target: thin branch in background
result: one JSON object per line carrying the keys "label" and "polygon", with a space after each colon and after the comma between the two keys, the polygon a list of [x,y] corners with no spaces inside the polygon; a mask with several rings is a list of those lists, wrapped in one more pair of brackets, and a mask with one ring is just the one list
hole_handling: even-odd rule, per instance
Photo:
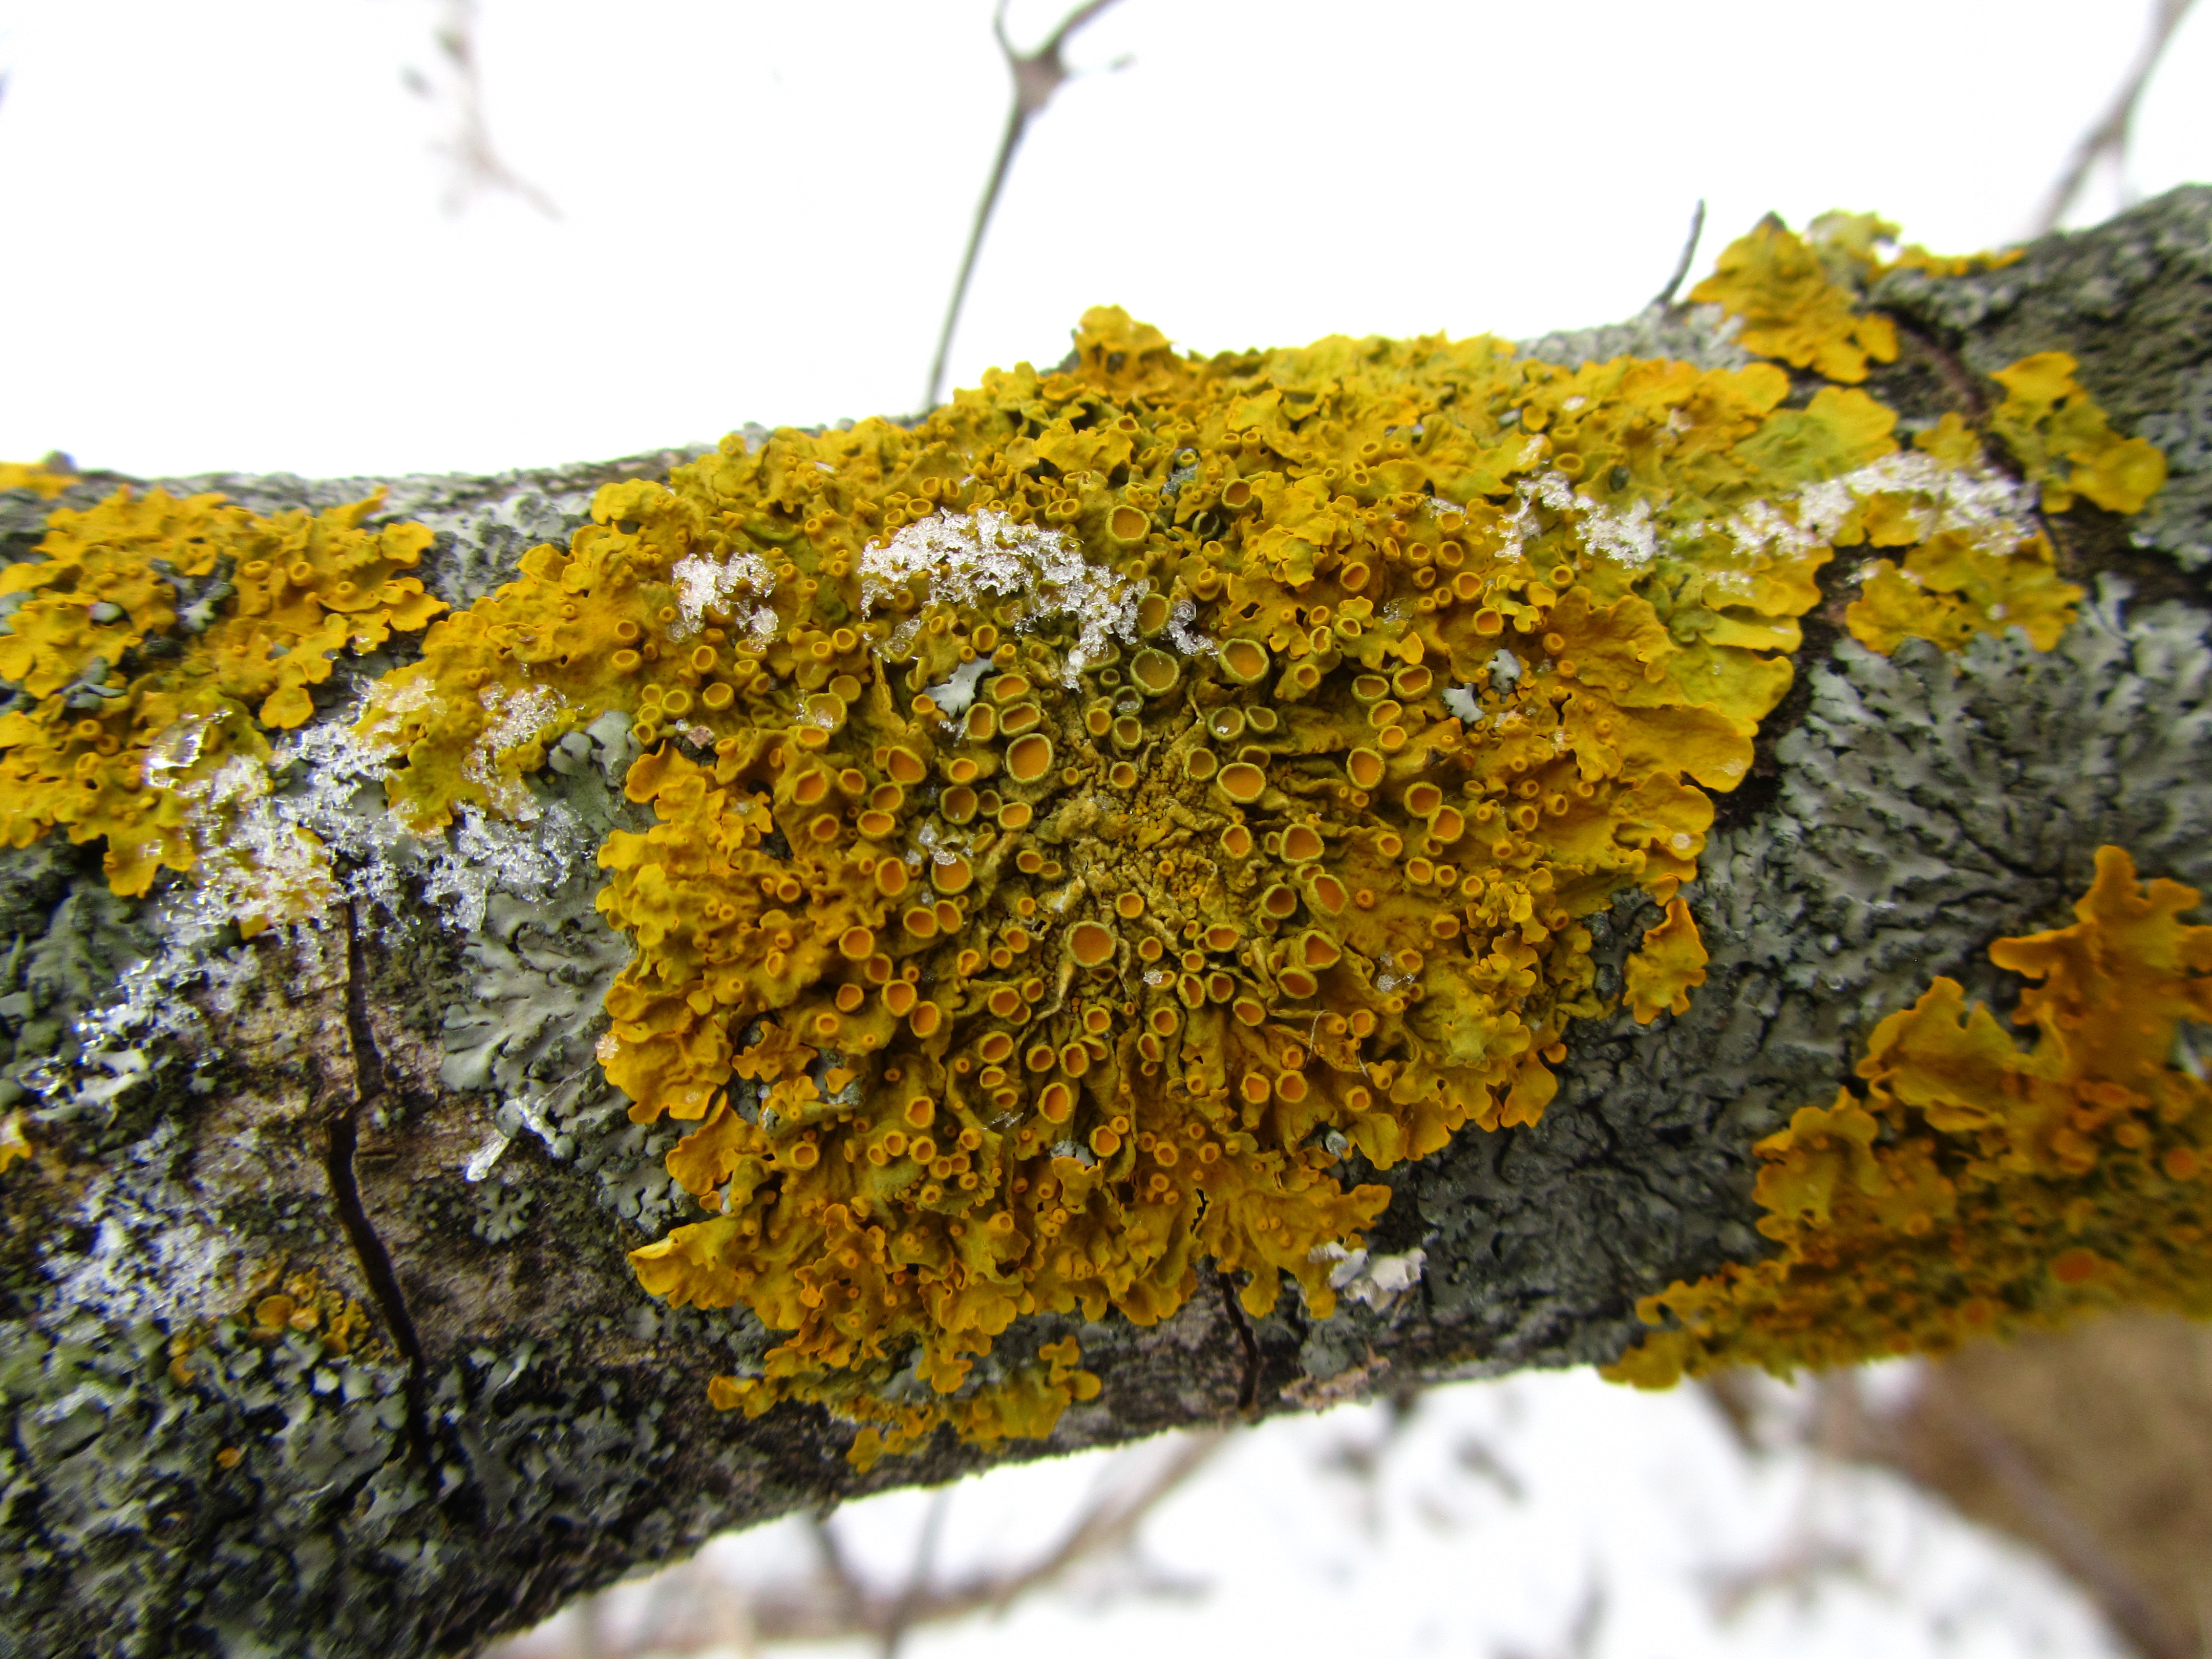
{"label": "thin branch in background", "polygon": [[1940,1413],[2045,1542],[2051,1555],[2072,1577],[2089,1589],[2120,1635],[2145,1659],[2197,1659],[2203,1650],[2190,1634],[2175,1629],[2133,1575],[2082,1522],[2019,1447],[1997,1424],[1949,1386],[1948,1376],[1937,1367],[1923,1382],[1920,1402]]}
{"label": "thin branch in background", "polygon": [[1066,17],[1038,48],[1027,54],[1017,53],[1006,35],[1005,21],[1007,0],[999,0],[993,19],[994,33],[1012,77],[1012,100],[999,149],[975,216],[931,366],[922,410],[935,407],[942,395],[948,356],[984,237],[1016,153],[1030,123],[1040,115],[1070,76],[1060,54],[1069,37],[1109,8],[1115,0],[1088,0]]}
{"label": "thin branch in background", "polygon": [[1547,1650],[1532,1650],[1512,1644],[1498,1645],[1492,1649],[1494,1659],[1590,1659],[1604,1623],[1607,1600],[1603,1577],[1593,1571],[1583,1593],[1559,1640]]}
{"label": "thin branch in background", "polygon": [[1876,1577],[1863,1552],[1856,1544],[1814,1533],[1800,1532],[1788,1547],[1753,1566],[1708,1575],[1708,1590],[1714,1613],[1724,1625],[1736,1620],[1752,1603],[1768,1593],[1788,1592],[1802,1604],[1810,1599],[1822,1582],[1839,1578],[1879,1590],[1887,1589]]}
{"label": "thin branch in background", "polygon": [[[658,1574],[645,1604],[619,1620],[613,1614],[624,1593],[619,1589],[589,1598],[547,1624],[490,1650],[495,1659],[681,1659],[734,1646],[747,1653],[776,1643],[862,1638],[892,1656],[912,1631],[982,1613],[1000,1614],[1024,1596],[1056,1587],[1079,1571],[1133,1553],[1136,1533],[1148,1516],[1213,1457],[1228,1438],[1225,1430],[1183,1435],[1121,1455],[1053,1547],[1025,1565],[986,1565],[950,1580],[939,1581],[934,1566],[948,1492],[937,1493],[918,1540],[914,1565],[897,1589],[873,1586],[849,1559],[826,1510],[807,1517],[817,1559],[814,1572],[753,1586],[724,1581],[707,1556]],[[1121,1591],[1152,1596],[1189,1596],[1203,1586],[1138,1563],[1139,1572]]]}
{"label": "thin branch in background", "polygon": [[[441,0],[443,21],[433,33],[447,78],[455,124],[451,137],[434,147],[453,164],[454,178],[444,201],[447,212],[457,212],[474,192],[502,191],[512,193],[548,217],[557,220],[562,216],[548,196],[507,165],[493,143],[485,111],[477,41],[477,0]],[[410,67],[403,71],[403,83],[419,96],[437,102],[440,94],[428,78]]]}
{"label": "thin branch in background", "polygon": [[2054,230],[2100,163],[2112,167],[2118,179],[2124,204],[2133,204],[2124,173],[2133,123],[2142,97],[2172,39],[2193,4],[2193,0],[2157,0],[2150,30],[2135,62],[2104,117],[2085,133],[2029,228],[2030,237],[2039,236]]}
{"label": "thin branch in background", "polygon": [[1706,201],[1700,198],[1694,209],[1688,235],[1674,270],[1665,285],[1650,303],[1646,309],[1668,307],[1674,304],[1675,294],[1688,274],[1702,235],[1706,210]]}
{"label": "thin branch in background", "polygon": [[952,1491],[948,1486],[933,1492],[917,1540],[915,1560],[905,1585],[883,1621],[879,1639],[882,1659],[896,1659],[917,1612],[927,1604],[935,1571],[935,1560]]}
{"label": "thin branch in background", "polygon": [[1523,1482],[1486,1441],[1472,1434],[1461,1436],[1453,1447],[1454,1461],[1464,1472],[1487,1481],[1509,1502],[1517,1505],[1524,1502],[1528,1494]]}
{"label": "thin branch in background", "polygon": [[808,1530],[818,1556],[825,1593],[847,1626],[856,1628],[862,1626],[866,1598],[866,1587],[854,1570],[843,1549],[842,1539],[831,1523],[830,1510],[826,1505],[807,1516]]}

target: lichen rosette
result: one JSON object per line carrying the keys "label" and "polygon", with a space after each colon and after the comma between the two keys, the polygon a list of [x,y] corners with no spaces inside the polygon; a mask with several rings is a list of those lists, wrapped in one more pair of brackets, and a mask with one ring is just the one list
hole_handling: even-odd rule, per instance
{"label": "lichen rosette", "polygon": [[[2075,617],[2044,516],[2074,504],[2132,514],[2164,483],[2164,457],[2115,429],[2056,351],[2008,366],[1987,407],[1911,425],[1863,387],[1905,343],[1866,296],[1885,271],[1956,276],[2014,256],[1882,255],[1894,227],[1835,213],[1800,236],[1770,221],[1730,246],[1693,295],[1712,361],[1534,362],[1494,338],[1326,339],[1305,349],[1188,357],[1116,309],[1089,313],[1060,369],[997,371],[920,421],[731,439],[667,479],[608,484],[567,546],[533,546],[510,583],[453,614],[409,572],[434,540],[424,525],[364,526],[379,502],[276,516],[157,490],[53,514],[37,556],[0,571],[0,839],[104,839],[114,890],[143,896],[168,867],[246,934],[327,911],[363,853],[325,843],[269,773],[264,732],[305,726],[336,658],[423,630],[420,657],[377,678],[343,750],[382,759],[391,812],[424,840],[538,819],[566,775],[610,755],[653,824],[608,836],[598,910],[635,951],[607,995],[599,1060],[638,1121],[680,1127],[666,1169],[703,1216],[631,1254],[643,1286],[677,1305],[744,1306],[784,1340],[710,1398],[753,1414],[797,1399],[860,1422],[859,1463],[948,1425],[974,1442],[1042,1434],[1101,1382],[1082,1368],[1073,1319],[1164,1320],[1216,1273],[1255,1317],[1293,1291],[1315,1319],[1334,1310],[1332,1277],[1390,1199],[1376,1176],[1475,1133],[1538,1121],[1574,1022],[1622,1012],[1642,1025],[1688,1012],[1709,963],[1690,891],[1719,794],[1745,781],[1815,605],[1872,652],[2018,630],[2049,651]],[[2075,930],[2002,943],[2042,1039],[2024,1054],[1947,981],[1874,1033],[1859,1091],[1758,1146],[1771,1258],[1645,1301],[1660,1329],[1619,1371],[1646,1382],[1747,1358],[1780,1366],[1947,1342],[2115,1296],[2198,1308],[2203,1082],[2158,1058],[2205,1001],[2208,930],[2178,927],[2185,890],[2136,884],[2112,852]],[[1613,989],[1601,990],[1586,919],[1634,891],[1657,912]],[[0,465],[0,487],[55,496],[64,474]],[[0,1169],[33,1155],[14,1121],[0,1127]]]}
{"label": "lichen rosette", "polygon": [[1627,976],[1637,1019],[1684,1007],[1705,959],[1679,886],[1694,875],[1714,804],[1749,774],[1757,726],[1786,690],[1818,569],[1840,544],[1909,545],[1948,530],[2050,586],[2047,547],[1996,508],[1982,461],[1898,448],[1893,413],[1856,389],[1825,385],[1797,401],[1782,370],[1621,360],[1571,371],[1519,358],[1497,340],[1328,340],[1301,350],[1188,357],[1110,308],[1088,314],[1066,368],[996,372],[920,422],[726,441],[668,480],[608,485],[568,549],[533,549],[516,581],[430,631],[422,663],[386,677],[359,730],[394,757],[393,807],[425,829],[464,806],[514,811],[550,747],[617,708],[644,749],[626,784],[658,822],[606,843],[601,912],[635,940],[600,1056],[637,1119],[690,1125],[667,1166],[710,1214],[633,1255],[645,1286],[677,1304],[746,1305],[786,1338],[758,1376],[716,1382],[724,1405],[815,1399],[870,1423],[864,1455],[950,1420],[975,1437],[1037,1431],[1094,1383],[1055,1343],[1025,1368],[975,1367],[1024,1315],[1164,1318],[1215,1268],[1262,1315],[1292,1282],[1315,1316],[1332,1311],[1329,1267],[1389,1200],[1368,1176],[1437,1151],[1458,1131],[1535,1122],[1552,1097],[1570,1022],[1605,1013],[1582,920],[1635,887],[1666,907]]}

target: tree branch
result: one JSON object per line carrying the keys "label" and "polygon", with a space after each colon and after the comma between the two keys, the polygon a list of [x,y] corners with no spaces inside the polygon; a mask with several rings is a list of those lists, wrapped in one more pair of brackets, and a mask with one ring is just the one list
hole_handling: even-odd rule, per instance
{"label": "tree branch", "polygon": [[[2128,523],[2082,505],[2057,515],[2081,615],[2052,651],[1991,635],[1957,659],[1912,647],[1886,658],[1839,641],[1840,589],[1808,619],[1792,694],[1761,726],[1752,775],[1722,799],[1689,896],[1711,957],[1683,1013],[1578,1018],[1562,1038],[1558,1092],[1534,1126],[1459,1132],[1441,1152],[1374,1174],[1389,1197],[1327,1318],[1287,1295],[1261,1317],[1207,1289],[1155,1324],[1064,1320],[1102,1390],[1061,1416],[1049,1439],[978,1447],[939,1436],[862,1472],[846,1460],[854,1425],[791,1402],[753,1419],[710,1408],[705,1379],[758,1361],[774,1339],[743,1309],[675,1308],[643,1294],[626,1253],[702,1213],[666,1177],[667,1126],[632,1122],[597,1064],[606,989],[631,953],[596,909],[605,837],[653,822],[622,787],[635,747],[620,721],[572,735],[538,781],[538,819],[414,839],[389,830],[374,771],[353,771],[325,737],[400,647],[336,658],[282,787],[329,842],[358,849],[347,911],[246,937],[191,910],[187,881],[138,901],[110,892],[97,851],[52,836],[0,854],[0,1019],[11,1046],[0,1111],[25,1126],[33,1156],[0,1171],[0,1654],[459,1654],[723,1529],[1006,1462],[1283,1412],[1344,1392],[1614,1358],[1641,1335],[1636,1298],[1763,1254],[1752,1145],[1850,1079],[1869,1030],[1943,974],[2009,1007],[1989,943],[2063,924],[2101,843],[2129,846],[2143,870],[2212,887],[2212,649],[2197,548],[2209,541],[2198,464],[2177,443],[2172,511]],[[2190,190],[1977,275],[1893,271],[1873,292],[1909,347],[1865,384],[1916,430],[1958,406],[1929,353],[1950,354],[1970,378],[2058,349],[2124,432],[2191,418],[2212,292],[2212,191]],[[382,518],[429,526],[428,585],[455,606],[511,578],[532,543],[566,541],[602,483],[665,475],[678,454],[582,469],[390,481]],[[1692,308],[1530,348],[1566,362],[1623,353],[1744,361]],[[1615,1000],[1657,908],[1632,896],[1588,917],[1595,996]],[[357,501],[374,481],[230,477],[186,481],[264,513]],[[27,557],[52,507],[89,507],[123,480],[89,474],[52,503],[24,489],[0,495],[0,549]],[[917,1607],[988,1604],[1007,1583],[923,1586]],[[1124,1535],[1133,1505],[1102,1512],[1054,1560]]]}

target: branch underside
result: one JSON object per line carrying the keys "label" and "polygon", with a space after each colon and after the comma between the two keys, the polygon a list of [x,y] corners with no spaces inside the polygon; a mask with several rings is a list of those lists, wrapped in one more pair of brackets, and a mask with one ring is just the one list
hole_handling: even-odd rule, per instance
{"label": "branch underside", "polygon": [[[29,1067],[74,1110],[42,1126],[41,1159],[8,1173],[0,1364],[11,1430],[0,1452],[0,1653],[459,1653],[722,1528],[982,1466],[1451,1376],[1613,1359],[1637,1335],[1637,1297],[1761,1254],[1751,1143],[1835,1091],[1872,1025],[1942,974],[1995,1002],[2008,990],[1984,956],[1991,939],[2062,924],[2102,844],[2126,846],[2143,870],[2212,888],[2212,653],[2203,579],[2212,543],[2212,191],[2165,197],[2094,232],[2048,239],[2005,270],[1941,281],[1897,272],[1875,295],[1901,325],[1906,349],[1869,386],[1907,416],[1960,409],[1982,375],[2034,352],[2064,349],[2114,421],[2166,452],[2171,483],[2132,526],[2085,505],[2053,520],[2065,574],[2093,594],[2056,650],[1984,635],[1954,659],[1916,643],[1881,658],[1841,636],[1839,589],[1808,619],[1796,691],[1760,731],[1754,775],[1724,805],[1691,897],[1711,956],[1687,1012],[1644,1027],[1623,1013],[1571,1028],[1559,1094],[1535,1127],[1462,1133],[1440,1154],[1380,1176],[1394,1190],[1369,1249],[1426,1255],[1417,1285],[1314,1321],[1288,1299],[1253,1320],[1223,1282],[1152,1328],[1060,1319],[1104,1387],[1044,1441],[980,1451],[943,1437],[860,1474],[844,1461],[851,1427],[792,1405],[755,1421],[708,1409],[704,1380],[774,1340],[744,1311],[672,1310],[640,1291],[624,1252],[668,1231],[681,1196],[655,1169],[673,1135],[628,1120],[594,1066],[605,989],[628,955],[592,909],[601,835],[637,823],[612,742],[565,775],[529,847],[403,863],[388,904],[338,910],[325,927],[216,940],[158,1041],[113,1022],[66,1054],[73,1024],[112,1009],[131,969],[177,947],[165,910],[110,896],[95,853],[50,841],[0,855],[0,948],[13,945],[8,1110]],[[428,586],[458,606],[502,580],[532,543],[565,540],[605,481],[662,475],[682,455],[487,479],[389,480],[385,514],[436,530]],[[1655,311],[1631,325],[1533,343],[1552,362],[1638,353],[1723,359],[1729,349],[1685,313]],[[261,511],[356,500],[378,481],[191,480]],[[1625,959],[1659,912],[1633,894],[1591,920],[1600,993],[1618,1001]],[[319,719],[336,719],[392,657],[368,656],[317,689]],[[0,497],[0,532],[15,558],[34,544],[48,505]],[[119,481],[90,477],[58,504],[86,507]]]}

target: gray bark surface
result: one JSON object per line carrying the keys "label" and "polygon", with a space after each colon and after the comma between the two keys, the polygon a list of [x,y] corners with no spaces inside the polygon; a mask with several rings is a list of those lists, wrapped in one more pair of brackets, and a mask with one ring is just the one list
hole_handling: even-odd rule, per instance
{"label": "gray bark surface", "polygon": [[[1987,373],[2036,350],[2066,349],[2117,426],[2160,444],[2173,478],[2148,514],[2125,522],[2084,504],[2051,522],[2065,571],[2094,593],[2056,651],[1986,637],[1955,660],[1915,644],[1879,658],[1840,632],[1851,560],[1832,564],[1790,698],[1761,730],[1755,774],[1723,806],[1691,897],[1713,960],[1686,1015],[1576,1025],[1559,1097],[1535,1128],[1463,1133],[1440,1155],[1385,1175],[1395,1192],[1370,1248],[1426,1255],[1414,1288],[1312,1322],[1293,1305],[1248,1322],[1218,1279],[1159,1328],[1063,1321],[1105,1386],[1047,1441],[982,1454],[945,1437],[860,1475],[844,1459],[851,1428],[791,1405],[754,1422],[708,1407],[706,1378],[774,1341],[749,1316],[674,1311],[643,1295],[623,1256],[679,1219],[659,1159],[673,1132],[629,1123],[593,1062],[603,990],[628,953],[592,911],[598,842],[629,817],[620,733],[547,785],[548,813],[529,830],[417,843],[383,827],[371,779],[318,769],[312,727],[294,776],[354,871],[350,902],[322,924],[240,942],[165,901],[112,898],[92,849],[54,839],[0,854],[0,1111],[25,1108],[41,1156],[0,1181],[0,1655],[356,1656],[467,1653],[610,1580],[689,1551],[714,1531],[980,1467],[1444,1378],[1612,1358],[1635,1339],[1637,1297],[1759,1253],[1750,1144],[1841,1081],[1866,1030],[1941,972],[2001,1000],[1990,939],[2064,921],[2102,842],[2126,845],[2144,872],[2212,884],[2212,190],[2185,189],[1975,278],[1887,277],[1875,297],[1899,322],[1905,351],[1869,388],[1909,417],[1976,407]],[[564,540],[608,478],[664,473],[677,454],[477,479],[191,478],[257,509],[332,505],[386,486],[387,512],[439,532],[425,576],[456,605],[489,590],[534,542]],[[368,1317],[348,1355],[309,1334],[251,1340],[253,1285],[270,1272],[313,1274]],[[1723,360],[1734,350],[1708,316],[1686,310],[1531,343],[1554,361],[1632,352]],[[1627,898],[1595,920],[1604,990],[1656,911]],[[48,505],[0,495],[0,552],[28,556]],[[343,662],[316,702],[331,724],[392,656]],[[58,505],[87,506],[123,480],[90,475]]]}

